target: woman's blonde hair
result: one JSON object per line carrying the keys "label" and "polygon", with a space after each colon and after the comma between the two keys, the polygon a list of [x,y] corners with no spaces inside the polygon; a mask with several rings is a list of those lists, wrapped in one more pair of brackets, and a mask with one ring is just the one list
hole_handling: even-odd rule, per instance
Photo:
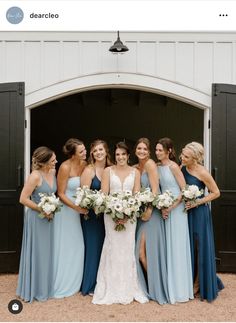
{"label": "woman's blonde hair", "polygon": [[34,150],[32,157],[32,170],[38,170],[42,168],[42,167],[46,165],[53,155],[55,153],[50,148],[43,146],[41,146]]}
{"label": "woman's blonde hair", "polygon": [[190,142],[192,143],[188,143],[184,148],[184,149],[188,149],[192,151],[192,153],[193,159],[197,161],[197,163],[203,165],[204,159],[204,149],[203,145],[197,142]]}
{"label": "woman's blonde hair", "polygon": [[90,149],[89,164],[93,165],[95,164],[95,160],[93,155],[93,151],[96,146],[100,144],[102,144],[106,152],[106,162],[105,167],[110,166],[112,165],[111,158],[109,151],[108,145],[107,144],[104,140],[98,139],[97,139],[90,144]]}

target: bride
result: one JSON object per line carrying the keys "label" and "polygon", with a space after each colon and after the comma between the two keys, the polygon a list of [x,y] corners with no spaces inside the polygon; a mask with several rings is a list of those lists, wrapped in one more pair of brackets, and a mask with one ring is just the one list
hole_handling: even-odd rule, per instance
{"label": "bride", "polygon": [[[106,233],[97,278],[97,284],[94,293],[92,303],[97,304],[112,304],[117,303],[124,304],[128,304],[135,300],[141,303],[146,303],[148,301],[138,282],[135,258],[135,235],[136,223],[125,222],[126,230],[116,232],[114,228],[115,224],[110,215],[104,215],[105,231]],[[101,187],[103,192],[108,193],[118,192],[128,190],[135,192],[140,190],[140,174],[135,168],[128,166],[129,150],[127,146],[124,142],[119,142],[115,147],[115,157],[116,165],[106,168],[103,173]]]}

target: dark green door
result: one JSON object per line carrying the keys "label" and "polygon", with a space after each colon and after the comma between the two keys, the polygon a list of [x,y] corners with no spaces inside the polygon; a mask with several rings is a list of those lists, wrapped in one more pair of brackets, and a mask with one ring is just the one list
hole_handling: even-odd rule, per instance
{"label": "dark green door", "polygon": [[218,270],[226,272],[236,272],[236,86],[227,84],[213,84],[212,93],[212,170],[220,190],[221,194],[220,198],[212,203],[212,210],[215,234],[216,253]]}
{"label": "dark green door", "polygon": [[24,154],[24,83],[9,83],[5,84],[0,84],[0,169],[0,272],[18,272],[22,233],[23,215],[23,208],[19,203],[19,197],[23,182]]}

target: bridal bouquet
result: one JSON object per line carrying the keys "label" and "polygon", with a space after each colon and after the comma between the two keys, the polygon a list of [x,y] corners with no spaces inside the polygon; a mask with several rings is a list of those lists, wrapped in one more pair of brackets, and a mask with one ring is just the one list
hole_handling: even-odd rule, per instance
{"label": "bridal bouquet", "polygon": [[141,205],[141,202],[134,196],[133,196],[131,191],[126,191],[122,192],[116,192],[111,194],[107,196],[106,201],[106,205],[105,212],[108,216],[109,214],[115,223],[116,223],[115,228],[116,231],[120,231],[125,230],[125,226],[123,223],[119,223],[119,220],[130,220],[131,223],[134,223],[136,219],[139,215],[139,209]]}
{"label": "bridal bouquet", "polygon": [[170,190],[166,190],[164,193],[156,195],[152,203],[155,207],[161,210],[161,209],[168,208],[172,206],[176,200],[176,198],[175,198]]}
{"label": "bridal bouquet", "polygon": [[[204,192],[202,188],[200,191],[197,185],[186,185],[184,189],[182,191],[182,197],[185,202],[191,202],[192,204],[196,203],[197,200]],[[186,209],[185,207],[185,211],[187,211]]]}
{"label": "bridal bouquet", "polygon": [[61,211],[60,210],[62,206],[58,197],[56,197],[54,193],[50,194],[44,193],[39,193],[40,198],[40,202],[38,203],[38,207],[42,210],[40,214],[39,215],[40,218],[46,218],[45,213],[50,216],[48,217],[48,221],[51,221],[53,218],[55,213],[59,211]]}
{"label": "bridal bouquet", "polygon": [[[77,188],[76,191],[75,199],[74,204],[81,207],[89,210],[89,209],[93,208],[94,202],[94,191],[88,188],[88,186],[83,186],[82,188],[80,187]],[[84,215],[84,219],[88,219],[88,215]]]}

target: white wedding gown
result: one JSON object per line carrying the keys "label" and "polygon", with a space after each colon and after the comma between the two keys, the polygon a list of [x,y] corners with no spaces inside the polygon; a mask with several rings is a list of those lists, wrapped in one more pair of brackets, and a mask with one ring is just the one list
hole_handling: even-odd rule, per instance
{"label": "white wedding gown", "polygon": [[[105,239],[101,256],[97,278],[97,284],[94,293],[92,303],[97,304],[114,304],[112,303],[128,304],[135,300],[141,303],[146,303],[148,301],[138,282],[135,255],[135,235],[136,223],[130,223],[130,221],[125,223],[126,230],[120,231],[114,231],[115,223],[110,216],[105,214],[104,216],[105,230]],[[135,170],[132,170],[128,176],[124,180],[123,184],[118,176],[110,168],[110,193],[126,190],[132,190],[134,185]]]}

